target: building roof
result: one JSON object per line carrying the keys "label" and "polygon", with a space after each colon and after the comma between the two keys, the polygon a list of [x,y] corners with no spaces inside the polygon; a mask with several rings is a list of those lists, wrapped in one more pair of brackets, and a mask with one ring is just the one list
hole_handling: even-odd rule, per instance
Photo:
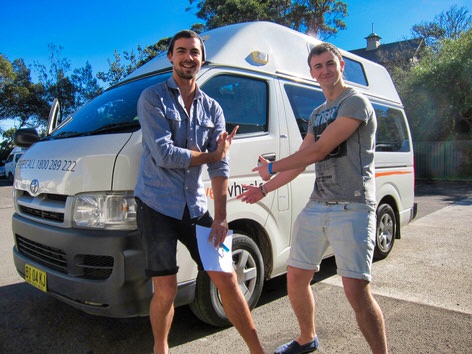
{"label": "building roof", "polygon": [[[364,48],[352,50],[350,52],[357,55],[380,64],[384,64],[389,62],[401,60],[409,61],[417,56],[419,50],[423,45],[423,39],[419,38],[385,44],[380,44],[377,48],[373,49]],[[367,39],[371,36],[365,38]]]}

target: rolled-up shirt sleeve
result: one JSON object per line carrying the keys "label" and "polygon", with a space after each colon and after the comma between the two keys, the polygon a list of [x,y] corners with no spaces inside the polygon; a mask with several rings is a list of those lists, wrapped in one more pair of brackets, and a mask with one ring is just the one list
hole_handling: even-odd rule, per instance
{"label": "rolled-up shirt sleeve", "polygon": [[[215,126],[214,127],[207,150],[210,152],[215,151],[217,147],[217,142],[219,135],[226,131],[225,120],[223,111],[220,105],[216,101],[212,101],[212,106],[209,108],[211,112],[211,116],[214,117]],[[229,178],[230,173],[229,166],[229,158],[228,153],[223,160],[213,163],[208,163],[208,173],[210,178],[218,177],[222,177]]]}

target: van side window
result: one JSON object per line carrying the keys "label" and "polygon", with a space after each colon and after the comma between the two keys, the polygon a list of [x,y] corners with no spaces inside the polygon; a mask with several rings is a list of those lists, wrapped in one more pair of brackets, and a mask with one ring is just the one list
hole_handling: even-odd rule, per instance
{"label": "van side window", "polygon": [[344,78],[348,81],[363,85],[364,86],[368,86],[368,82],[362,65],[361,63],[345,57],[343,57],[343,58],[345,62],[344,74]]}
{"label": "van side window", "polygon": [[376,151],[403,152],[410,152],[410,146],[409,137],[403,114],[400,110],[388,107],[382,106],[378,104],[373,104],[376,113],[377,119]]}
{"label": "van side window", "polygon": [[202,85],[202,90],[220,104],[224,112],[226,121],[227,131],[231,132],[235,125],[239,125],[238,134],[251,133],[259,133],[268,131],[268,86],[265,81],[247,77],[226,74],[213,77]]}
{"label": "van side window", "polygon": [[309,118],[313,110],[324,102],[325,98],[321,90],[317,90],[289,84],[285,84],[284,87],[290,103],[291,108],[296,119],[302,138],[306,136]]}

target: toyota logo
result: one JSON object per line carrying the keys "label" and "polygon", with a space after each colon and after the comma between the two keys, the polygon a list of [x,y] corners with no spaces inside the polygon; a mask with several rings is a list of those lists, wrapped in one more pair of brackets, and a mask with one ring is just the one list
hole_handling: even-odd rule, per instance
{"label": "toyota logo", "polygon": [[39,181],[36,179],[32,180],[32,181],[30,185],[30,191],[32,195],[36,195],[38,193],[39,189]]}

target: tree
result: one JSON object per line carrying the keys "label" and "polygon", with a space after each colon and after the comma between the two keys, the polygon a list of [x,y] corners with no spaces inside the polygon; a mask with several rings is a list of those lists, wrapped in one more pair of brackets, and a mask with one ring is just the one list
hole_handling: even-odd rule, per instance
{"label": "tree", "polygon": [[346,24],[342,20],[347,14],[347,4],[341,1],[333,0],[309,0],[305,1],[296,1],[294,6],[295,6],[296,11],[292,11],[288,14],[288,18],[291,19],[292,24],[290,27],[301,32],[305,32],[325,41],[342,30],[346,29]]}
{"label": "tree", "polygon": [[[190,4],[197,2],[196,6],[198,10],[197,17],[205,21],[206,25],[205,26],[206,30],[216,28],[230,24],[251,21],[269,20],[270,0],[264,0],[260,1],[254,0],[229,0],[223,2],[219,0],[190,0]],[[186,10],[192,10],[190,8]]]}
{"label": "tree", "polygon": [[35,67],[38,73],[40,83],[45,87],[44,99],[51,104],[56,97],[61,102],[61,116],[64,117],[73,112],[76,107],[75,102],[75,88],[70,79],[66,74],[70,69],[71,64],[69,60],[62,57],[62,53],[63,47],[57,47],[53,44],[48,44],[50,65],[48,69],[44,64],[35,63]]}
{"label": "tree", "polygon": [[137,48],[137,54],[133,51],[129,52],[125,51],[120,55],[115,49],[114,54],[115,61],[108,60],[109,68],[108,72],[99,72],[96,77],[109,85],[117,84],[117,83],[135,70],[158,55],[167,50],[171,38],[167,37],[160,40],[153,45],[148,46],[143,49],[140,45]]}
{"label": "tree", "polygon": [[[50,44],[49,48],[50,54],[50,67],[35,62],[34,67],[38,73],[39,83],[33,83],[31,79],[31,70],[27,67],[22,59],[17,59],[11,62],[4,56],[0,54],[0,119],[12,119],[15,123],[15,130],[24,126],[42,127],[46,125],[51,103],[57,97],[61,102],[61,116],[64,117],[73,112],[80,106],[98,94],[102,90],[93,76],[91,65],[87,62],[85,67],[74,70],[72,76],[66,76],[70,68],[70,61],[61,57],[61,52],[63,48]],[[6,132],[1,132],[4,137]]]}
{"label": "tree", "polygon": [[308,33],[321,39],[325,40],[334,35],[340,30],[344,30],[347,26],[342,20],[347,14],[347,5],[344,1],[334,0],[266,0],[261,1],[251,0],[231,0],[222,2],[218,0],[189,0],[191,5],[195,3],[198,10],[196,16],[206,21],[206,30],[231,24],[249,21],[271,21],[294,29],[301,32]]}
{"label": "tree", "polygon": [[7,160],[8,157],[10,153],[14,147],[13,143],[13,139],[14,133],[17,130],[14,128],[10,128],[3,132],[3,140],[1,140],[0,145],[0,164],[3,165],[3,161]]}
{"label": "tree", "polygon": [[96,77],[95,79],[92,72],[92,68],[89,62],[87,60],[85,67],[74,70],[71,80],[75,88],[75,106],[81,106],[93,98],[102,91],[98,83]]}
{"label": "tree", "polygon": [[31,80],[31,73],[24,63],[23,59],[17,59],[11,62],[4,56],[0,54],[0,115],[1,119],[11,119],[19,123],[16,126],[20,127],[26,124],[35,124],[47,115],[48,108],[46,103],[42,98],[44,94],[44,87],[40,84],[34,84]]}
{"label": "tree", "polygon": [[426,51],[418,64],[412,67],[410,71],[403,72],[403,79],[396,82],[408,115],[414,138],[418,141],[437,141],[455,139],[472,138],[472,81],[469,76],[472,71],[472,29],[469,28],[466,32],[459,34],[456,39],[450,38],[440,40],[436,49],[430,48]]}
{"label": "tree", "polygon": [[435,48],[441,40],[448,39],[457,39],[460,34],[468,30],[471,26],[472,16],[467,8],[463,7],[458,8],[457,5],[453,5],[449,10],[441,12],[439,15],[435,16],[433,21],[429,22],[424,22],[413,26],[412,31],[413,37],[419,37],[423,38],[429,46]]}
{"label": "tree", "polygon": [[[63,47],[57,47],[53,44],[48,45],[50,54],[49,59],[50,63],[49,67],[35,62],[35,67],[38,73],[39,81],[44,86],[43,100],[48,103],[48,108],[55,98],[59,99],[61,111],[61,116],[65,117],[71,114],[89,100],[97,95],[102,90],[93,75],[91,66],[87,61],[85,67],[74,70],[72,76],[67,76],[71,68],[70,61],[62,56]],[[46,114],[43,123],[47,120],[48,114]]]}

